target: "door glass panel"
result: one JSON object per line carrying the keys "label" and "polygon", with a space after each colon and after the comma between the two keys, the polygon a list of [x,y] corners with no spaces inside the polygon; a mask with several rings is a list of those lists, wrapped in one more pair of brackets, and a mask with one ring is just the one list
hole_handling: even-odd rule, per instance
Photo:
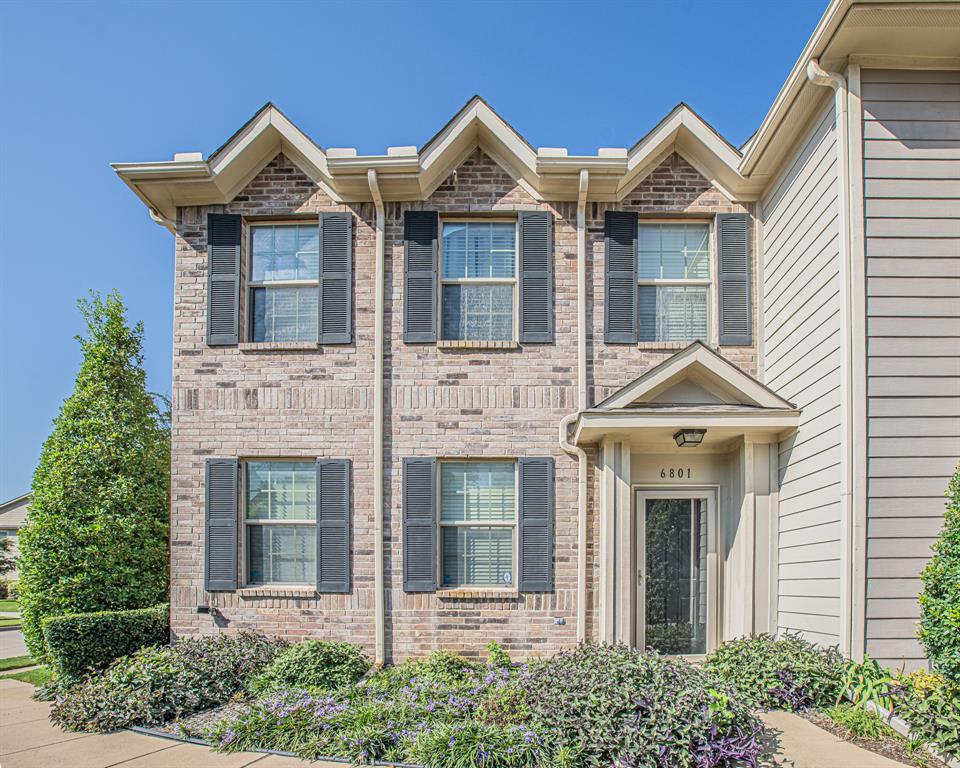
{"label": "door glass panel", "polygon": [[705,499],[665,499],[647,498],[645,504],[645,645],[664,654],[693,655],[706,653],[707,607],[707,512]]}

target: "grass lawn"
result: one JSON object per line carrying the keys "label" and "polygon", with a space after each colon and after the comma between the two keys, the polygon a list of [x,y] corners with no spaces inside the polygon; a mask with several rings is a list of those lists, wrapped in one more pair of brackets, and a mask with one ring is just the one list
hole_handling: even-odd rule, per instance
{"label": "grass lawn", "polygon": [[0,627],[19,626],[21,622],[20,618],[0,618]]}
{"label": "grass lawn", "polygon": [[24,655],[4,659],[0,659],[0,671],[3,671],[27,666],[31,666],[35,663],[29,655]]}
{"label": "grass lawn", "polygon": [[19,604],[16,600],[0,599],[0,612],[19,612],[20,608]]}
{"label": "grass lawn", "polygon": [[28,683],[37,686],[41,685],[49,681],[52,677],[52,672],[47,666],[41,666],[35,669],[3,675],[0,675],[0,679],[13,679]]}

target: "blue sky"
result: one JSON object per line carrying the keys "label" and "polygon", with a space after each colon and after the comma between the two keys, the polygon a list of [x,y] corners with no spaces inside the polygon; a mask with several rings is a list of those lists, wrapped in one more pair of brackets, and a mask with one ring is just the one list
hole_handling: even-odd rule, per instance
{"label": "blue sky", "polygon": [[388,145],[423,145],[473,93],[479,93],[535,146],[566,146],[574,153],[595,153],[598,146],[631,146],[679,101],[687,102],[737,146],[757,128],[823,11],[827,0],[737,0],[612,3],[517,2],[479,3],[190,2],[84,3],[0,2],[0,253],[0,502],[28,490],[40,449],[63,399],[69,395],[80,358],[75,336],[82,328],[75,301],[89,289],[121,291],[133,319],[146,323],[146,367],[152,391],[170,393],[173,241],[110,170],[109,162],[170,159],[176,151],[212,152],[267,101],[272,101],[321,146],[356,146],[361,153],[383,153]]}

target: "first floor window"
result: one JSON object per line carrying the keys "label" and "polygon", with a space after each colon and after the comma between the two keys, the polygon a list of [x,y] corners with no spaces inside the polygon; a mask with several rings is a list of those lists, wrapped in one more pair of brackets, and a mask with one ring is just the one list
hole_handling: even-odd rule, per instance
{"label": "first floor window", "polygon": [[711,286],[710,230],[709,223],[640,222],[638,237],[638,311],[639,337],[640,341],[685,342],[699,339],[708,342]]}
{"label": "first floor window", "polygon": [[317,341],[318,334],[319,258],[319,224],[255,225],[251,227],[251,248],[249,284],[251,340],[257,342]]}
{"label": "first floor window", "polygon": [[316,581],[316,466],[313,461],[251,461],[246,463],[246,505],[245,514],[248,561],[248,582],[255,584],[281,583],[312,584]]}
{"label": "first floor window", "polygon": [[451,461],[440,463],[440,535],[442,583],[444,587],[510,587],[514,585],[514,545],[517,514],[516,489],[516,464],[511,461]]}
{"label": "first floor window", "polygon": [[447,340],[476,340],[487,341],[510,340],[514,339],[514,299],[516,284],[516,222],[456,222],[443,222],[440,254],[441,268],[442,339]]}

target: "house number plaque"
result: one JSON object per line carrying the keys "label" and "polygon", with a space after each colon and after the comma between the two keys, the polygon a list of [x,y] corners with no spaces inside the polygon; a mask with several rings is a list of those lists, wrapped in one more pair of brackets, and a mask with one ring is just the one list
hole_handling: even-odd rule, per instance
{"label": "house number plaque", "polygon": [[681,467],[673,467],[667,468],[665,467],[660,470],[660,479],[691,479],[691,470],[689,467],[685,468]]}

